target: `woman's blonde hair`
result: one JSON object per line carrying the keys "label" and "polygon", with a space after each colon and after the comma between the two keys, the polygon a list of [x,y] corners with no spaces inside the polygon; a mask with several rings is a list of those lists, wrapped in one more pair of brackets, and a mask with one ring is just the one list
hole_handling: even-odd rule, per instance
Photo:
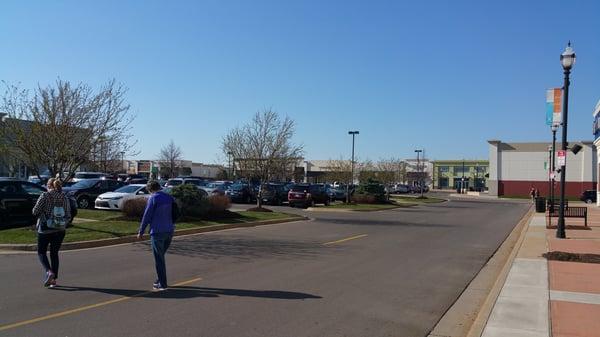
{"label": "woman's blonde hair", "polygon": [[56,180],[55,178],[52,178],[48,179],[46,186],[50,188],[54,188],[54,183]]}
{"label": "woman's blonde hair", "polygon": [[57,191],[61,192],[62,190],[62,184],[60,180],[56,179],[55,179],[53,183],[53,188]]}

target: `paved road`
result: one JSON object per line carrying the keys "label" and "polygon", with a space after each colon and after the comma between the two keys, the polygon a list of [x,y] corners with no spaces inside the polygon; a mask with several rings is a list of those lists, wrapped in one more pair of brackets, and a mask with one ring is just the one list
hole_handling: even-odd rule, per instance
{"label": "paved road", "polygon": [[288,336],[425,336],[493,253],[525,212],[528,205],[519,202],[454,200],[441,204],[370,213],[309,213],[315,220],[234,230],[176,238],[168,257],[168,270],[172,289],[158,293],[147,292],[154,278],[152,259],[147,242],[87,250],[62,252],[60,288],[51,290],[41,287],[41,273],[35,254],[0,254],[2,281],[0,289],[0,336]]}

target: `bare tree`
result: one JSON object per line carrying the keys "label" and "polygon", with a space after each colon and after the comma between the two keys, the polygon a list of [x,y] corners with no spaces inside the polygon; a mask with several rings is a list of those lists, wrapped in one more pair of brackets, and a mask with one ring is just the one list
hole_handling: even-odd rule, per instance
{"label": "bare tree", "polygon": [[130,107],[125,101],[126,88],[112,80],[95,92],[87,85],[81,83],[74,85],[68,81],[59,80],[53,85],[36,88],[32,94],[13,85],[6,84],[6,90],[0,103],[0,110],[7,115],[0,124],[0,137],[7,140],[11,155],[25,163],[38,177],[43,169],[47,169],[53,175],[60,174],[63,180],[71,177],[78,168],[85,164],[93,164],[99,157],[106,162],[117,158],[114,154],[124,152],[130,152],[135,144],[132,138],[130,125],[134,118],[129,112]]}
{"label": "bare tree", "polygon": [[[253,176],[259,179],[261,185],[268,181],[285,167],[291,167],[297,163],[303,152],[303,146],[291,143],[295,130],[295,122],[288,117],[281,118],[278,113],[270,109],[266,109],[255,114],[251,122],[232,130],[223,138],[221,147],[224,154],[231,153],[238,168],[248,176]],[[256,201],[259,208],[263,205],[260,194]]]}
{"label": "bare tree", "polygon": [[333,182],[339,182],[347,185],[351,183],[351,161],[340,158],[336,160],[328,160],[326,170],[327,170],[326,177],[327,180]]}
{"label": "bare tree", "polygon": [[172,139],[171,142],[161,149],[158,160],[161,168],[161,175],[167,175],[170,179],[178,175],[181,168],[181,162],[183,159],[183,154],[181,148],[175,144]]}

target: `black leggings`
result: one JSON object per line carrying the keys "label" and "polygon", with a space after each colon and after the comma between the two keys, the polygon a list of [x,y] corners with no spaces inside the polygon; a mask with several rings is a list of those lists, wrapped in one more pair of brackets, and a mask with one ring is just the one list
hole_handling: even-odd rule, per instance
{"label": "black leggings", "polygon": [[[58,232],[46,233],[42,234],[38,232],[38,256],[41,263],[46,271],[51,271],[58,278],[59,262],[59,257],[58,253],[65,236],[65,231],[56,231]],[[48,246],[50,246],[50,263],[48,260],[47,254]]]}

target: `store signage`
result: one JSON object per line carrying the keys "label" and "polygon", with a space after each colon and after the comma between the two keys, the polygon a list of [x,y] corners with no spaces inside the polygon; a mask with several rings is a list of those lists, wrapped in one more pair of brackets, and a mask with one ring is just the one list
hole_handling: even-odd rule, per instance
{"label": "store signage", "polygon": [[560,125],[562,116],[561,117],[562,107],[562,88],[553,88],[547,90],[546,95],[546,123],[548,126],[555,125]]}
{"label": "store signage", "polygon": [[566,164],[566,151],[564,150],[559,150],[558,152],[557,150],[558,166],[565,166]]}

